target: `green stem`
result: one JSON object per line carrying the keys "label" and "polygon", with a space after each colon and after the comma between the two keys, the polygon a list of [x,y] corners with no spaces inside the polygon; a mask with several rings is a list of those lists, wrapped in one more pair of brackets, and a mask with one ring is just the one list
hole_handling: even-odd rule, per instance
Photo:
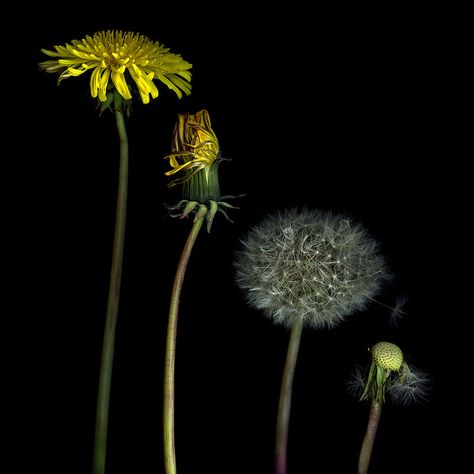
{"label": "green stem", "polygon": [[109,290],[100,369],[96,417],[95,440],[93,458],[93,474],[104,474],[105,470],[107,437],[108,418],[114,349],[117,318],[118,312],[122,270],[126,217],[127,190],[128,180],[128,142],[123,113],[117,110],[115,114],[120,143],[120,160],[119,179],[117,197],[116,216]]}
{"label": "green stem", "polygon": [[176,343],[177,326],[179,303],[180,295],[188,261],[199,231],[204,221],[204,216],[194,222],[182,252],[178,265],[172,290],[169,315],[166,345],[164,379],[164,407],[163,411],[164,433],[164,450],[165,470],[166,474],[177,474],[174,436],[174,402],[175,380],[175,365]]}
{"label": "green stem", "polygon": [[371,406],[367,429],[361,448],[358,467],[358,474],[367,474],[373,447],[381,414],[382,403],[374,400],[371,402]]}
{"label": "green stem", "polygon": [[282,380],[279,403],[278,412],[276,433],[275,456],[275,470],[276,474],[287,474],[287,457],[288,435],[291,404],[293,382],[303,325],[302,318],[296,318],[291,328],[290,338]]}

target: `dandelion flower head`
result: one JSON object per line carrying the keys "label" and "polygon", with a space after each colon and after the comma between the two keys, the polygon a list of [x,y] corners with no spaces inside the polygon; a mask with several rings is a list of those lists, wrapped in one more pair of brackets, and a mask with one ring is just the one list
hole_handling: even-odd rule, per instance
{"label": "dandelion flower head", "polygon": [[237,284],[247,292],[247,300],[254,307],[263,310],[275,323],[291,326],[295,318],[302,318],[303,323],[316,328],[333,326],[355,311],[363,308],[379,290],[382,283],[388,276],[383,257],[379,254],[377,242],[369,237],[366,230],[359,224],[346,217],[316,210],[308,211],[287,210],[267,218],[259,225],[253,228],[242,242],[243,247],[237,254],[235,265]]}
{"label": "dandelion flower head", "polygon": [[107,101],[107,92],[114,87],[125,100],[132,99],[130,86],[135,84],[143,103],[150,103],[150,95],[154,100],[159,94],[158,89],[154,82],[155,78],[173,90],[180,99],[183,92],[189,96],[191,89],[191,74],[188,70],[193,66],[176,54],[170,53],[168,49],[140,34],[130,32],[114,31],[109,31],[98,32],[81,40],[74,40],[62,46],[54,46],[55,51],[43,49],[41,51],[48,56],[55,58],[40,63],[40,69],[50,73],[60,73],[58,82],[71,77],[77,77],[91,70],[90,85],[91,96],[103,102]]}

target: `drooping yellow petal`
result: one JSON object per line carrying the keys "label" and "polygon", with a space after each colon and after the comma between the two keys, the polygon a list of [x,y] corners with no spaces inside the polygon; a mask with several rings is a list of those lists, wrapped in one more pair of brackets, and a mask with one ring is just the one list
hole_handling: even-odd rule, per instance
{"label": "drooping yellow petal", "polygon": [[98,60],[99,58],[99,57],[91,53],[85,52],[83,52],[78,49],[73,49],[73,54],[79,58],[85,59],[89,59]]}
{"label": "drooping yellow petal", "polygon": [[100,78],[100,68],[96,67],[92,73],[90,81],[91,96],[94,98],[97,97],[98,93],[99,84]]}
{"label": "drooping yellow petal", "polygon": [[135,82],[140,93],[143,103],[149,103],[150,99],[149,94],[154,98],[158,97],[158,90],[151,79],[153,76],[152,72],[150,75],[146,75],[144,71],[136,65],[132,64],[130,68],[128,69],[131,76]]}
{"label": "drooping yellow petal", "polygon": [[158,74],[157,76],[159,80],[169,87],[168,88],[174,91],[180,99],[182,98],[182,94],[179,88],[175,86],[175,84],[164,75],[162,74]]}
{"label": "drooping yellow petal", "polygon": [[107,99],[107,87],[110,75],[110,69],[106,69],[103,73],[101,79],[100,78],[99,91],[99,100],[104,103]]}
{"label": "drooping yellow petal", "polygon": [[155,99],[158,97],[159,93],[158,89],[152,80],[147,77],[146,81],[147,80],[150,93],[153,99]]}
{"label": "drooping yellow petal", "polygon": [[186,162],[191,161],[186,157],[193,156],[191,157],[196,157],[196,153],[189,151],[183,151],[174,153],[167,154],[165,158],[170,160],[170,166],[174,168],[180,166],[178,159],[180,156],[182,159],[182,161]]}
{"label": "drooping yellow petal", "polygon": [[171,74],[170,78],[176,86],[182,90],[186,95],[190,95],[191,93],[191,84],[190,84],[182,79],[182,78],[175,74]]}
{"label": "drooping yellow petal", "polygon": [[48,56],[53,57],[61,57],[62,55],[61,53],[48,50],[44,49],[41,49],[40,51]]}
{"label": "drooping yellow petal", "polygon": [[45,71],[50,73],[57,72],[61,71],[65,69],[65,67],[57,63],[59,62],[54,60],[48,60],[50,61],[46,61],[39,63],[39,66],[40,70],[45,70]]}
{"label": "drooping yellow petal", "polygon": [[217,138],[211,126],[211,122],[207,110],[202,110],[195,113],[179,114],[173,134],[172,147],[172,152],[166,156],[172,169],[165,173],[166,176],[171,176],[182,171],[183,176],[170,182],[168,186],[175,186],[186,182],[190,180],[198,173],[202,171],[207,181],[209,174],[213,167],[219,163],[220,159],[220,150]]}
{"label": "drooping yellow petal", "polygon": [[128,70],[133,80],[135,81],[143,103],[146,104],[150,102],[149,96],[149,92],[146,84],[143,79],[143,73],[140,68],[138,68],[135,64],[131,64],[133,65]]}
{"label": "drooping yellow petal", "polygon": [[112,81],[114,84],[117,90],[126,100],[130,100],[132,97],[125,79],[123,74],[121,74],[113,70],[112,69],[111,75]]}
{"label": "drooping yellow petal", "polygon": [[[184,71],[178,71],[175,73],[182,77],[188,82],[190,82],[192,78],[192,76],[191,72],[187,70],[182,70]],[[190,84],[187,85],[190,87]]]}
{"label": "drooping yellow petal", "polygon": [[147,104],[151,101],[150,100],[148,92],[144,92],[143,89],[140,88],[138,89],[142,100],[143,104]]}
{"label": "drooping yellow petal", "polygon": [[166,177],[174,174],[180,171],[187,170],[193,168],[199,168],[196,172],[204,168],[206,166],[199,160],[195,160],[188,162],[173,169],[166,172],[165,173]]}
{"label": "drooping yellow petal", "polygon": [[68,67],[67,70],[68,74],[75,77],[79,76],[85,72],[87,70],[82,68],[77,68],[77,69],[71,66],[72,67]]}
{"label": "drooping yellow petal", "polygon": [[83,60],[74,58],[72,59],[59,59],[57,62],[62,65],[67,66],[77,65],[82,63],[82,61]]}

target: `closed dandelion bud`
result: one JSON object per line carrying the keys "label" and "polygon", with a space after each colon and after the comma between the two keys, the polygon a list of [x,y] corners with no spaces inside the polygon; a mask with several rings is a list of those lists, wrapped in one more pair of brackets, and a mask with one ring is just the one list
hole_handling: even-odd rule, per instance
{"label": "closed dandelion bud", "polygon": [[247,299],[252,306],[263,310],[276,323],[290,327],[296,318],[301,318],[303,323],[316,328],[333,326],[355,311],[364,308],[372,299],[388,276],[384,260],[380,254],[377,243],[360,224],[345,216],[314,210],[287,210],[267,218],[259,225],[252,229],[242,242],[243,248],[238,252],[235,265],[237,284],[247,292]]}
{"label": "closed dandelion bud", "polygon": [[403,362],[403,354],[400,348],[396,345],[392,343],[386,342],[380,342],[371,347],[371,353],[373,362],[380,368],[389,370],[394,371],[399,371]]}

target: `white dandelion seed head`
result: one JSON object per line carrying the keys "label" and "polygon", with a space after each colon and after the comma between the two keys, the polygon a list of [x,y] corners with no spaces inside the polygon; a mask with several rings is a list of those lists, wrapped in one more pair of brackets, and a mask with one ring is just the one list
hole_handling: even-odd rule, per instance
{"label": "white dandelion seed head", "polygon": [[242,242],[242,248],[237,254],[235,264],[237,284],[247,293],[247,301],[257,309],[262,309],[275,323],[290,326],[295,318],[301,318],[304,324],[317,328],[333,326],[355,311],[363,309],[379,290],[383,282],[389,278],[384,260],[380,254],[377,242],[368,236],[367,231],[358,223],[347,217],[317,210],[309,211],[292,209],[271,215],[251,230]]}

